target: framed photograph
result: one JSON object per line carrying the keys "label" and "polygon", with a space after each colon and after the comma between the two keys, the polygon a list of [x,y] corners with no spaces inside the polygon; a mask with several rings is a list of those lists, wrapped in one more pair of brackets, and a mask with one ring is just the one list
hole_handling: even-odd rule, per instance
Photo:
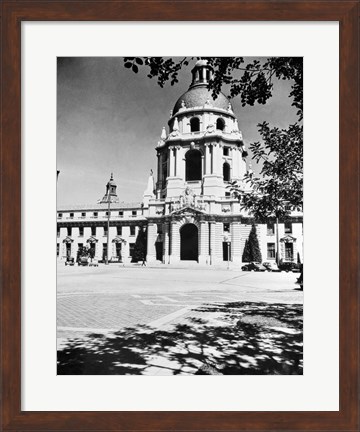
{"label": "framed photograph", "polygon": [[359,312],[358,308],[359,158],[358,126],[359,116],[359,1],[276,1],[268,3],[193,1],[10,1],[2,2],[1,121],[1,300],[2,430],[80,430],[178,430],[319,430],[356,431],[359,427]]}

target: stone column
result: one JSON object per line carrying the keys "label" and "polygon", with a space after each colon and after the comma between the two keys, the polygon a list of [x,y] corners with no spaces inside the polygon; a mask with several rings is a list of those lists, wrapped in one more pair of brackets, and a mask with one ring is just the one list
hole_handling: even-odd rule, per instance
{"label": "stone column", "polygon": [[170,147],[169,150],[169,176],[172,177],[174,176],[175,161],[173,147]]}
{"label": "stone column", "polygon": [[212,235],[211,239],[212,245],[212,260],[213,264],[217,264],[222,262],[222,258],[223,230],[223,225],[221,222],[217,222],[213,224],[212,228]]}
{"label": "stone column", "polygon": [[157,175],[157,189],[161,189],[162,177],[162,160],[160,152],[158,152],[157,155],[158,162]]}
{"label": "stone column", "polygon": [[205,169],[204,174],[211,174],[211,161],[210,146],[207,144],[205,144]]}
{"label": "stone column", "polygon": [[125,264],[130,262],[131,260],[130,256],[129,258],[130,250],[129,246],[129,242],[127,239],[126,243],[123,243],[122,245],[121,252],[122,258],[122,262]]}
{"label": "stone column", "polygon": [[180,238],[179,225],[177,221],[172,221],[171,224],[171,240],[170,238],[171,246],[170,261],[172,264],[180,261]]}
{"label": "stone column", "polygon": [[175,175],[178,177],[182,177],[181,162],[182,161],[181,148],[180,146],[177,146],[175,152],[176,150],[176,158],[175,171]]}
{"label": "stone column", "polygon": [[208,222],[204,221],[200,221],[199,250],[199,263],[202,264],[208,264],[209,262],[209,227]]}
{"label": "stone column", "polygon": [[232,222],[231,225],[231,255],[232,261],[236,266],[240,266],[242,261],[241,250],[241,223],[239,222]]}
{"label": "stone column", "polygon": [[208,223],[209,239],[209,262],[211,266],[213,263],[213,244],[214,238],[213,240],[214,223],[215,222],[211,221]]}
{"label": "stone column", "polygon": [[155,245],[157,237],[157,224],[153,223],[149,223],[148,225],[147,232],[147,255],[146,259],[148,262],[152,262],[156,261],[156,249]]}
{"label": "stone column", "polygon": [[212,173],[220,176],[221,174],[222,176],[222,161],[221,148],[219,144],[215,143],[212,147],[213,148],[212,163]]}

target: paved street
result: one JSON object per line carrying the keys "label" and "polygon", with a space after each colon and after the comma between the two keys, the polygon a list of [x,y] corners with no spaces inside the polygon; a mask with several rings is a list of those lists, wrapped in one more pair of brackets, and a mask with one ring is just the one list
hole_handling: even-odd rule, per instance
{"label": "paved street", "polygon": [[[246,309],[251,316],[245,316],[243,327],[254,324],[252,320],[263,320],[266,326],[275,329],[281,328],[283,333],[300,333],[292,328],[292,321],[282,321],[283,313],[290,313],[294,304],[298,308],[297,313],[301,313],[302,293],[296,289],[295,281],[298,275],[291,273],[259,273],[191,266],[191,268],[123,266],[115,265],[94,267],[67,267],[58,264],[57,303],[58,349],[63,350],[76,344],[83,347],[91,345],[91,350],[100,350],[100,345],[107,339],[122,336],[122,341],[140,332],[142,336],[162,332],[161,336],[190,323],[194,326],[210,329],[227,328],[233,329],[238,324]],[[165,358],[163,354],[150,356],[152,360],[152,367],[140,367],[140,373],[155,374],[175,373],[176,368],[163,369]],[[199,360],[197,364],[187,365],[180,373],[193,373],[203,364]],[[103,370],[102,373],[138,373],[132,370],[107,372]],[[266,309],[266,319],[257,312]],[[94,347],[95,339],[102,342]],[[139,346],[135,350],[144,349],[139,341]],[[174,348],[178,354],[180,344]],[[160,359],[158,363],[153,359],[157,357]],[[267,313],[270,307],[272,316]]]}

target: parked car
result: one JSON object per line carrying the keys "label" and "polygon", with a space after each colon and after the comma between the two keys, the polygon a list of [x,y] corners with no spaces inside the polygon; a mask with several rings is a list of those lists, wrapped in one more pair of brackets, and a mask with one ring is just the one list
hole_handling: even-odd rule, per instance
{"label": "parked car", "polygon": [[269,261],[267,262],[263,262],[263,266],[265,267],[267,271],[278,272],[280,271],[278,265],[273,261]]}
{"label": "parked car", "polygon": [[70,257],[67,257],[66,261],[65,262],[65,266],[74,266],[75,262],[74,258]]}
{"label": "parked car", "polygon": [[78,261],[78,265],[81,266],[88,266],[89,264],[89,258],[85,256],[81,257],[80,257]]}
{"label": "parked car", "polygon": [[290,271],[298,273],[301,271],[301,264],[296,263],[292,262],[280,262],[279,265],[279,270],[281,271],[290,272]]}
{"label": "parked car", "polygon": [[240,268],[244,271],[266,271],[266,269],[261,263],[257,262],[253,262],[246,264]]}

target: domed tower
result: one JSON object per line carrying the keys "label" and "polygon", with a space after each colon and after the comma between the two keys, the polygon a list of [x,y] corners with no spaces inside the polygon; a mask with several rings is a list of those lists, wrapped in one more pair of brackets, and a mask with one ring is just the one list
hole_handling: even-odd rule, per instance
{"label": "domed tower", "polygon": [[241,133],[230,102],[222,92],[215,99],[207,85],[213,74],[213,70],[206,60],[199,60],[192,71],[192,81],[188,90],[176,102],[168,122],[169,134],[164,127],[157,147],[158,165],[158,172],[156,188],[157,198],[170,198],[177,197],[187,188],[192,190],[195,195],[221,197],[226,195],[228,182],[235,180],[241,180],[246,170],[246,164],[243,158],[246,154],[244,147]]}
{"label": "domed tower", "polygon": [[101,200],[98,202],[103,203],[108,203],[109,201],[113,203],[118,203],[119,199],[116,192],[117,186],[113,178],[113,173],[111,173],[111,175],[110,179],[106,185],[106,190],[105,194]]}

